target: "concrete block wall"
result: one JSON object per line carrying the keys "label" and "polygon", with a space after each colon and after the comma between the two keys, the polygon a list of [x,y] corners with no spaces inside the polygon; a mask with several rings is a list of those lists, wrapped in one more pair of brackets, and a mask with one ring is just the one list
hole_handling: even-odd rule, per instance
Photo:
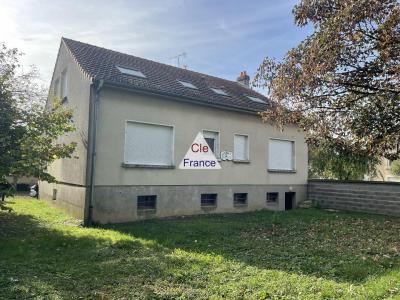
{"label": "concrete block wall", "polygon": [[388,182],[354,181],[317,180],[309,180],[308,189],[308,196],[309,200],[323,208],[327,208],[354,211],[392,215],[400,216],[400,183]]}
{"label": "concrete block wall", "polygon": [[[188,215],[223,213],[235,213],[253,211],[264,209],[285,211],[285,192],[295,192],[293,207],[295,207],[301,202],[305,200],[307,195],[307,185],[233,185],[169,186],[95,186],[93,209],[93,221],[100,223],[111,223],[128,222],[152,218],[158,218]],[[152,214],[139,215],[137,211],[137,195],[157,195],[156,211]],[[201,207],[200,201],[202,193],[217,193],[217,203],[214,209],[205,209]],[[234,207],[233,202],[233,193],[248,193],[247,205],[242,207]],[[266,194],[269,192],[279,192],[278,203],[271,204],[266,202]]]}

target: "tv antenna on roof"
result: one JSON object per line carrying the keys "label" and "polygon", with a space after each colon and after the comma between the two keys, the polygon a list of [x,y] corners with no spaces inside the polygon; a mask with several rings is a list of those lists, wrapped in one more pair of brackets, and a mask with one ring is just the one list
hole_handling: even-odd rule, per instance
{"label": "tv antenna on roof", "polygon": [[[183,64],[183,59],[186,58],[187,54],[186,52],[183,52],[179,54],[170,58],[171,59],[176,59],[177,63],[177,67],[181,68],[182,66],[185,69],[187,68],[187,65]],[[182,65],[181,64],[182,62]]]}

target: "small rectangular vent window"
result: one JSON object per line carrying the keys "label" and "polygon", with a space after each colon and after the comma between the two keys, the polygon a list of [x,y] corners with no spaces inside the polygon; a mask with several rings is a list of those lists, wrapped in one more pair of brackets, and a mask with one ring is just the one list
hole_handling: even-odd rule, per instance
{"label": "small rectangular vent window", "polygon": [[247,205],[247,193],[234,193],[234,207],[243,206]]}
{"label": "small rectangular vent window", "polygon": [[274,204],[278,203],[279,193],[275,192],[269,192],[271,193],[267,193],[267,200],[266,198],[267,204]]}
{"label": "small rectangular vent window", "polygon": [[201,207],[216,207],[217,203],[217,194],[201,194]]}
{"label": "small rectangular vent window", "polygon": [[177,81],[185,87],[193,89],[198,89],[196,86],[189,82],[179,80]]}
{"label": "small rectangular vent window", "polygon": [[123,74],[133,76],[142,78],[146,78],[146,77],[141,71],[129,68],[118,66],[116,66],[119,71]]}
{"label": "small rectangular vent window", "polygon": [[211,90],[217,94],[225,96],[228,96],[228,93],[222,89],[218,88],[211,88]]}
{"label": "small rectangular vent window", "polygon": [[247,95],[246,97],[255,102],[262,103],[266,103],[265,101],[259,98]]}
{"label": "small rectangular vent window", "polygon": [[156,209],[156,202],[157,196],[155,195],[145,195],[141,196],[138,196],[137,199],[137,211],[141,211],[154,210]]}
{"label": "small rectangular vent window", "polygon": [[53,200],[57,200],[57,189],[53,189],[52,201]]}

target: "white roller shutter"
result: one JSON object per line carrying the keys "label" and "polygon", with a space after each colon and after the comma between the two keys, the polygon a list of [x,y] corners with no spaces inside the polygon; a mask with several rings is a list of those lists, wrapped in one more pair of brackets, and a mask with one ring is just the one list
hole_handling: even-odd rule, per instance
{"label": "white roller shutter", "polygon": [[169,126],[152,124],[135,122],[127,122],[126,128],[125,145],[125,163],[129,164],[152,165],[173,165],[173,127]]}
{"label": "white roller shutter", "polygon": [[279,140],[275,139],[270,139],[269,144],[269,158],[268,160],[269,164],[268,169],[277,170],[294,170],[294,142],[292,141]]}
{"label": "white roller shutter", "polygon": [[237,160],[241,160],[246,161],[244,160],[249,160],[248,145],[248,136],[244,135],[240,135],[236,134],[235,136],[234,134],[234,159]]}

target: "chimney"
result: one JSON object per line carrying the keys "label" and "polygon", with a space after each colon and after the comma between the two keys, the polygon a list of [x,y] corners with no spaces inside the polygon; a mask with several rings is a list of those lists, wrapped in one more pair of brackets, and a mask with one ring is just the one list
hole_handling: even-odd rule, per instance
{"label": "chimney", "polygon": [[237,82],[247,87],[249,87],[250,82],[250,78],[246,71],[242,71],[237,79]]}

